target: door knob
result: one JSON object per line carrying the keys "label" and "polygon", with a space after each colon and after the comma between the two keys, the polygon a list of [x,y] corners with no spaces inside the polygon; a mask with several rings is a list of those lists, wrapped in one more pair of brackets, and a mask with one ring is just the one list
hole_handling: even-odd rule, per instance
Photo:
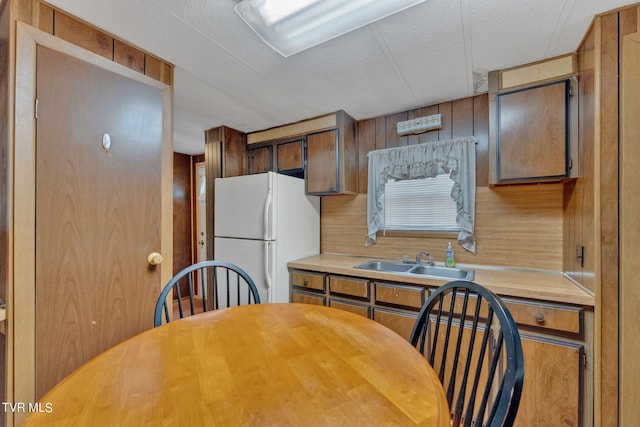
{"label": "door knob", "polygon": [[157,265],[162,263],[163,261],[163,257],[160,253],[156,252],[153,252],[148,255],[148,263],[151,265]]}

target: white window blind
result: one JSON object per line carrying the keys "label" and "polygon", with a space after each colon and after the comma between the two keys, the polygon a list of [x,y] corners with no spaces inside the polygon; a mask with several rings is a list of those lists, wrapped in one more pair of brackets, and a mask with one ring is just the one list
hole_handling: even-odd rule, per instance
{"label": "white window blind", "polygon": [[457,204],[451,197],[451,191],[455,181],[450,179],[449,174],[440,174],[435,177],[418,179],[402,180],[389,179],[385,184],[383,199],[383,230],[451,231],[455,232],[461,229],[456,221],[457,211]]}

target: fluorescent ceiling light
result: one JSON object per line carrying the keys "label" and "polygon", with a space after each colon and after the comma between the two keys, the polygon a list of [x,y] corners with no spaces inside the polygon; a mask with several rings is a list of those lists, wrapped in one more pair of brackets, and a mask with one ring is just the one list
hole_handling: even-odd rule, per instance
{"label": "fluorescent ceiling light", "polygon": [[283,56],[286,57],[312,47],[420,3],[426,0],[242,0],[234,9],[263,41]]}

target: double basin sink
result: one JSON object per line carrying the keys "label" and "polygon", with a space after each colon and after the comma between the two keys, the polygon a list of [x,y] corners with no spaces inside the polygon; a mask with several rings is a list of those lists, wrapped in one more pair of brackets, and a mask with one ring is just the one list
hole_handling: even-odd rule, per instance
{"label": "double basin sink", "polygon": [[441,267],[422,264],[382,261],[371,260],[355,266],[353,268],[375,271],[390,273],[406,274],[415,276],[428,277],[447,280],[473,280],[475,275],[475,271],[456,268]]}

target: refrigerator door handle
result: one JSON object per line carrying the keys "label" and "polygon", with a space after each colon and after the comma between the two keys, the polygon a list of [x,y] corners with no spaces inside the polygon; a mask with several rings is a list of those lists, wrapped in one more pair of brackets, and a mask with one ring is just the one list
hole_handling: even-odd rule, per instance
{"label": "refrigerator door handle", "polygon": [[267,289],[270,289],[272,280],[271,279],[270,269],[270,265],[271,255],[270,257],[271,250],[271,246],[272,246],[271,242],[265,242],[264,259],[265,278]]}
{"label": "refrigerator door handle", "polygon": [[271,224],[270,222],[272,202],[273,202],[273,197],[272,180],[269,178],[267,186],[267,193],[265,201],[264,210],[264,240],[272,240],[271,233]]}

